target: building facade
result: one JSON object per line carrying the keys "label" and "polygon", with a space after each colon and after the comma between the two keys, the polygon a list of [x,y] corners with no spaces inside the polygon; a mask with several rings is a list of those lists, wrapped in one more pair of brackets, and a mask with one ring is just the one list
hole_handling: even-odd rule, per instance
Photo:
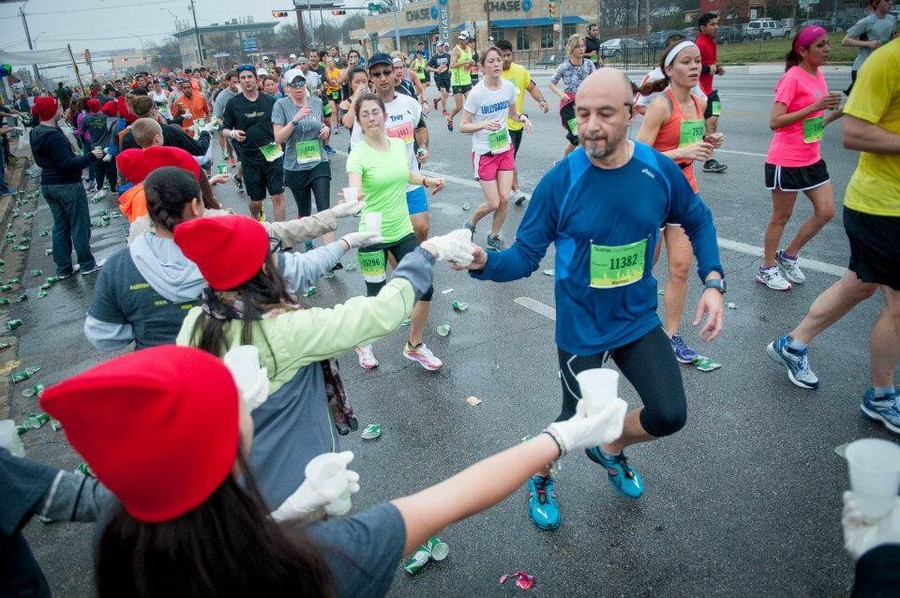
{"label": "building facade", "polygon": [[[184,67],[205,65],[210,66],[219,62],[218,66],[238,62],[245,62],[249,58],[257,58],[261,54],[272,50],[265,47],[263,40],[272,40],[277,22],[255,22],[248,18],[220,24],[216,23],[208,26],[202,26],[195,29],[186,23],[178,23],[178,29],[173,35],[178,41],[182,64]],[[203,47],[204,55],[202,60],[198,52],[197,35],[198,33]]]}

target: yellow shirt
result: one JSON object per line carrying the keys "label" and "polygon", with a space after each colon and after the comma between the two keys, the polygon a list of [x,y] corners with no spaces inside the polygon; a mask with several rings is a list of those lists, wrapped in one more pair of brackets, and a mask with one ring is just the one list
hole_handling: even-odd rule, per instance
{"label": "yellow shirt", "polygon": [[[859,71],[852,93],[844,109],[844,113],[876,125],[896,135],[900,132],[900,39],[896,39],[871,54]],[[844,202],[846,207],[870,215],[900,217],[900,155],[892,155],[861,152],[857,169],[852,175],[846,191]]]}
{"label": "yellow shirt", "polygon": [[[456,86],[460,86],[471,85],[472,80],[470,71],[471,65],[465,64],[451,69],[451,85]],[[472,59],[473,54],[472,47],[464,50],[461,46],[456,46],[458,53],[458,63],[466,63]]]}
{"label": "yellow shirt", "polygon": [[[336,68],[331,69],[326,69],[326,76],[331,79],[337,81],[340,75],[340,69]],[[334,92],[340,91],[340,85],[330,85],[326,83],[325,86],[325,90],[326,94],[330,94]]]}
{"label": "yellow shirt", "polygon": [[[502,72],[502,78],[512,82],[516,91],[516,98],[515,102],[517,111],[521,115],[524,111],[524,101],[527,88],[531,81],[530,74],[526,68],[516,63],[512,63],[509,69]],[[507,124],[508,130],[521,130],[525,125],[519,121],[508,117]]]}

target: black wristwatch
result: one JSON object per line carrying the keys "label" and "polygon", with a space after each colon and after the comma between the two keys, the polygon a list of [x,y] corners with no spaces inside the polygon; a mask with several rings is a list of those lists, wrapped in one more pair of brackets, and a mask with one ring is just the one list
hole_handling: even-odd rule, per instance
{"label": "black wristwatch", "polygon": [[704,286],[707,289],[711,289],[710,288],[718,290],[723,296],[726,292],[727,288],[727,282],[723,279],[714,279],[716,278],[705,281]]}

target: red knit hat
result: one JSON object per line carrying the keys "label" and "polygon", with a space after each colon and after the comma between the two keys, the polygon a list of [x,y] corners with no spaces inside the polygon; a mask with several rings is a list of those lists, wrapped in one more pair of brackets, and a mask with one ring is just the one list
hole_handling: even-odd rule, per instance
{"label": "red knit hat", "polygon": [[117,167],[127,181],[133,184],[142,183],[150,173],[159,168],[167,166],[173,166],[186,170],[199,179],[202,174],[199,164],[188,152],[180,148],[160,146],[154,146],[144,149],[129,149],[122,152],[115,158]]}
{"label": "red knit hat", "polygon": [[99,100],[95,98],[91,98],[87,100],[86,106],[89,112],[93,114],[99,112],[101,108],[101,104]]}
{"label": "red knit hat", "polygon": [[269,253],[270,246],[267,231],[257,220],[241,215],[224,216],[194,219],[181,224],[175,229],[174,240],[188,259],[196,263],[207,282],[215,290],[231,290],[248,281],[259,272]]}
{"label": "red knit hat", "polygon": [[110,117],[114,117],[118,116],[118,109],[115,101],[109,100],[102,105],[101,110],[102,113]]}
{"label": "red knit hat", "polygon": [[59,105],[55,98],[47,96],[40,96],[35,99],[35,101],[31,111],[35,115],[42,121],[49,121],[57,112]]}
{"label": "red knit hat", "polygon": [[229,475],[236,460],[239,441],[239,394],[232,375],[220,359],[200,349],[167,345],[138,351],[110,360],[48,388],[40,399],[41,407],[62,423],[69,442],[86,460],[102,482],[121,500],[128,513],[139,520],[152,523],[175,519],[201,505]]}
{"label": "red knit hat", "polygon": [[116,100],[119,115],[125,119],[126,123],[131,124],[135,122],[138,117],[134,114],[131,111],[124,96],[119,96]]}

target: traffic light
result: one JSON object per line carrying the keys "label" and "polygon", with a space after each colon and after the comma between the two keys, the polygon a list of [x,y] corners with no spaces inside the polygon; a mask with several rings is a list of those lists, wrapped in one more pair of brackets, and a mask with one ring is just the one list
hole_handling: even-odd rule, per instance
{"label": "traffic light", "polygon": [[289,16],[289,12],[287,11],[272,11],[272,16],[275,18],[284,18]]}
{"label": "traffic light", "polygon": [[334,16],[346,15],[346,10],[341,9],[337,9],[331,11]]}
{"label": "traffic light", "polygon": [[552,0],[549,3],[549,15],[554,19],[556,19],[558,15],[558,7],[557,2],[556,2]]}

